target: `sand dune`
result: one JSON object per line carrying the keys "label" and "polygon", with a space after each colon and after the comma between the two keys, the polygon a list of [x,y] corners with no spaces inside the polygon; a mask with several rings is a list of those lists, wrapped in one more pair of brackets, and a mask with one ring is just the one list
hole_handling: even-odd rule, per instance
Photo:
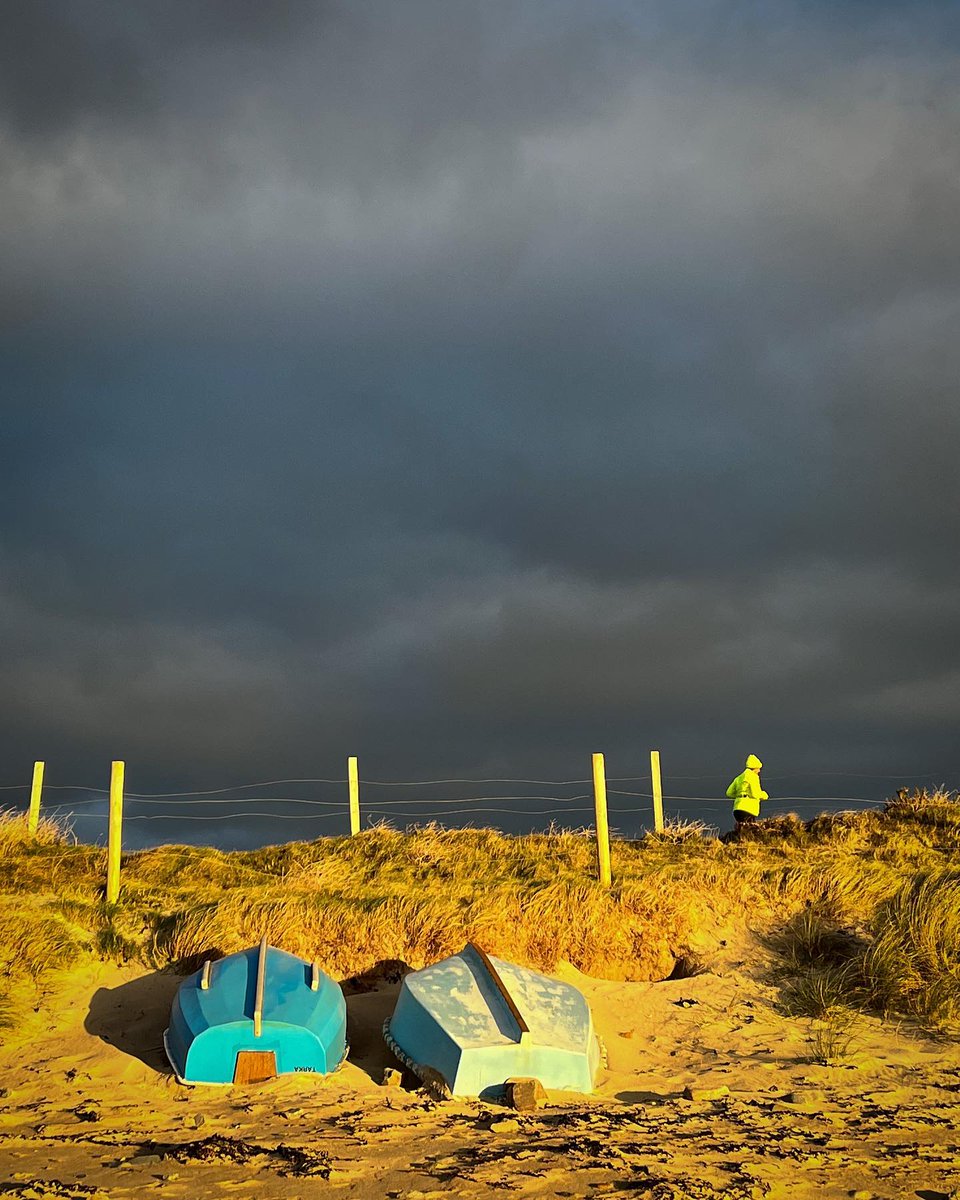
{"label": "sand dune", "polygon": [[[593,1097],[551,1093],[543,1109],[529,1116],[477,1101],[436,1102],[415,1087],[382,1087],[383,1069],[394,1064],[378,1032],[397,995],[396,982],[348,995],[350,1059],[332,1078],[288,1077],[252,1088],[184,1088],[172,1080],[160,1039],[179,977],[100,964],[65,976],[30,1024],[0,1050],[0,1193],[20,1197],[244,1196],[266,1200],[327,1194],[419,1200],[444,1194],[549,1196],[743,1197],[817,1195],[825,1200],[855,1195],[944,1197],[960,1184],[960,1052],[955,1045],[933,1042],[864,1018],[855,1032],[856,1045],[839,1066],[812,1063],[808,1024],[777,1015],[775,997],[740,963],[687,979],[647,985],[590,979],[566,965],[557,973],[586,992],[609,1055]],[[684,1100],[685,1087],[730,1089],[718,1100]]]}

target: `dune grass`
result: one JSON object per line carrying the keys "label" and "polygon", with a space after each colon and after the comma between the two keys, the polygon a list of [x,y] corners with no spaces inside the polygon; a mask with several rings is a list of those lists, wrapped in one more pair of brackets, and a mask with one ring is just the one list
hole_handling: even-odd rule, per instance
{"label": "dune grass", "polygon": [[[912,1018],[923,1027],[943,1033],[960,1032],[960,873],[954,866],[960,845],[960,804],[952,794],[917,792],[899,797],[880,812],[825,815],[792,832],[798,846],[808,848],[826,835],[850,853],[848,861],[837,861],[822,882],[820,895],[811,897],[805,907],[769,932],[765,941],[775,956],[775,976],[783,984],[785,1005],[793,1013],[812,1017],[834,1028],[844,1026],[843,1012],[870,1011],[886,1017]],[[774,831],[766,828],[757,836],[768,839]]]}
{"label": "dune grass", "polygon": [[872,940],[857,961],[860,976],[856,985],[872,1006],[886,1013],[907,1013],[938,1029],[948,1029],[960,1024],[960,872],[949,868],[916,874],[878,908],[872,926]]}
{"label": "dune grass", "polygon": [[[806,822],[792,816],[759,821],[734,842],[722,842],[697,823],[670,823],[662,833],[612,844],[614,885],[608,892],[596,882],[595,846],[590,832],[562,830],[513,837],[488,829],[446,830],[434,824],[402,832],[381,824],[357,835],[233,852],[170,845],[123,856],[121,902],[111,907],[104,902],[105,850],[76,844],[66,830],[47,820],[32,838],[22,816],[0,813],[0,973],[10,982],[35,980],[40,972],[102,957],[181,969],[252,944],[266,933],[272,944],[313,959],[341,980],[395,960],[416,968],[476,940],[490,952],[544,970],[565,959],[587,974],[648,981],[687,971],[728,937],[761,932],[772,955],[788,1010],[817,1019],[828,1032],[844,1026],[838,1013],[860,1008],[907,1016],[944,1030],[960,1022],[960,875],[951,869],[960,845],[960,805],[950,794],[917,792],[870,812],[826,814]],[[0,1022],[15,1019],[6,1004]]]}

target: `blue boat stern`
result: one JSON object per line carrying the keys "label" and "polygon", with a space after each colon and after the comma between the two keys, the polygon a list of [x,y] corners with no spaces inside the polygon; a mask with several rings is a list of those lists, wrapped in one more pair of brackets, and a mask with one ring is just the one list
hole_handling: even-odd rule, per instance
{"label": "blue boat stern", "polygon": [[164,1035],[164,1046],[175,1075],[182,1083],[230,1085],[237,1079],[250,1078],[238,1072],[240,1054],[258,1055],[264,1077],[287,1074],[328,1074],[337,1069],[346,1056],[346,1004],[339,985],[314,965],[264,943],[208,965],[184,981],[172,1003],[170,1024]]}

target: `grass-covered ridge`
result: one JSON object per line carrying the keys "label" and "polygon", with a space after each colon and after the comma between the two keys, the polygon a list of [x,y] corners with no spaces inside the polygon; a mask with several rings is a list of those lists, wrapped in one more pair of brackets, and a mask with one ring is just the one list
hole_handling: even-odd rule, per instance
{"label": "grass-covered ridge", "polygon": [[152,966],[181,965],[248,946],[266,934],[272,944],[313,959],[339,979],[361,973],[388,959],[416,968],[476,940],[492,953],[545,970],[563,958],[590,975],[643,980],[665,978],[677,964],[704,955],[731,931],[759,931],[776,952],[786,1002],[811,1016],[852,1005],[912,1016],[943,1027],[960,1021],[960,805],[950,795],[916,793],[877,811],[824,815],[806,823],[792,817],[761,821],[737,842],[723,843],[691,825],[612,844],[614,887],[608,892],[595,881],[595,846],[591,834],[563,831],[511,837],[492,830],[444,830],[433,825],[403,833],[383,826],[353,836],[237,852],[172,845],[123,856],[121,902],[110,908],[103,900],[106,851],[77,844],[48,821],[32,839],[21,816],[0,814],[0,970],[6,977],[0,1021],[14,1022],[41,972],[100,957],[135,959]]}

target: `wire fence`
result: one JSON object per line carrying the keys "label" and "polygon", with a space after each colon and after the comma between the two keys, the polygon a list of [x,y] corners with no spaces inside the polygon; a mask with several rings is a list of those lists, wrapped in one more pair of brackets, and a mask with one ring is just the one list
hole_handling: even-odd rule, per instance
{"label": "wire fence", "polygon": [[[362,779],[358,802],[364,827],[383,822],[401,826],[434,822],[455,827],[479,824],[504,828],[508,832],[527,832],[546,827],[585,828],[592,824],[595,806],[592,778],[538,779],[462,775],[435,779],[405,780]],[[350,776],[340,778],[302,777],[264,780],[203,789],[160,792],[124,792],[123,825],[144,824],[144,831],[135,840],[143,844],[155,839],[148,831],[153,823],[175,822],[171,830],[192,841],[189,829],[220,844],[237,840],[237,822],[274,822],[299,822],[313,837],[350,831]],[[897,788],[931,786],[941,777],[935,772],[874,773],[799,771],[764,774],[764,786],[772,795],[762,808],[765,816],[792,811],[808,817],[818,811],[882,806]],[[42,816],[68,820],[81,841],[99,841],[107,835],[109,789],[85,784],[43,784]],[[708,825],[730,824],[731,803],[718,773],[669,773],[668,781],[691,789],[663,793],[665,819],[702,820]],[[607,778],[609,819],[614,830],[637,832],[652,825],[654,795],[651,774]],[[792,778],[811,783],[859,779],[873,795],[793,794],[787,784]],[[10,796],[14,812],[28,807],[30,783],[0,785]],[[263,844],[271,839],[251,828],[247,840]]]}

